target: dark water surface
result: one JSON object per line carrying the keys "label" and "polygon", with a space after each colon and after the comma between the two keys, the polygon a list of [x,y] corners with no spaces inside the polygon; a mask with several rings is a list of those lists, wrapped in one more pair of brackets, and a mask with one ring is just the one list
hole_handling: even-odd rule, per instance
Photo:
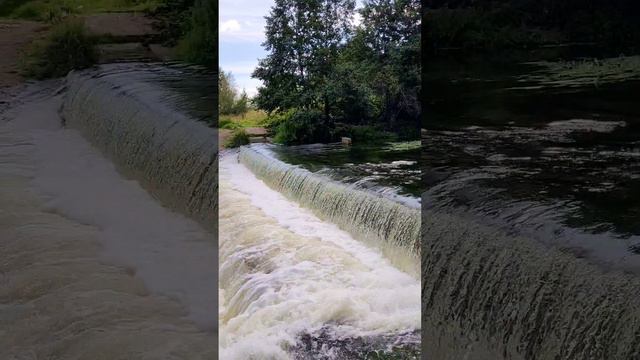
{"label": "dark water surface", "polygon": [[421,190],[420,177],[420,141],[412,142],[398,142],[375,145],[359,145],[347,146],[340,144],[318,144],[298,146],[258,145],[253,146],[287,163],[299,166],[308,170],[348,184],[352,184],[356,187],[370,190],[387,197],[414,207],[419,206]]}
{"label": "dark water surface", "polygon": [[215,127],[217,120],[216,98],[217,94],[216,75],[211,71],[201,67],[174,63],[117,63],[101,65],[95,72],[94,78],[107,78],[129,96],[137,96],[148,99],[150,103],[156,103],[160,106],[169,106],[175,111],[183,112],[198,120],[204,121]]}
{"label": "dark water surface", "polygon": [[[473,217],[485,223],[569,249],[579,256],[589,256],[635,269],[640,268],[636,253],[640,253],[640,108],[637,103],[640,92],[640,58],[599,53],[591,49],[549,49],[535,52],[513,54],[509,57],[467,57],[457,54],[440,55],[425,66],[426,113],[424,127],[427,131],[423,139],[423,182],[426,187],[424,205],[427,209]],[[599,60],[590,59],[598,54]]]}

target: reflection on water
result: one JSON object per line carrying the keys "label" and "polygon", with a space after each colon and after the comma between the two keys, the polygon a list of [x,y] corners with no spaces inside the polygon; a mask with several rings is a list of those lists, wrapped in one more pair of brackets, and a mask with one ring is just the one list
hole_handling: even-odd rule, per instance
{"label": "reflection on water", "polygon": [[177,63],[173,64],[137,63],[117,63],[101,65],[93,77],[98,78],[107,77],[122,93],[131,96],[145,97],[153,103],[158,103],[158,99],[161,99],[161,105],[183,112],[196,119],[204,121],[215,127],[217,120],[216,97],[217,91],[215,74],[205,68]]}
{"label": "reflection on water", "polygon": [[[634,252],[640,242],[640,110],[637,105],[639,86],[636,57],[615,57],[610,59],[590,60],[582,57],[592,55],[591,49],[566,49],[562,51],[520,54],[504,60],[443,56],[430,64],[426,78],[429,83],[426,123],[423,180],[426,187],[426,208],[465,214],[516,233],[529,235],[539,240],[570,248],[578,255],[590,254],[608,261],[618,261]],[[637,259],[627,259],[625,263],[637,263]]]}
{"label": "reflection on water", "polygon": [[367,189],[412,206],[419,206],[419,197],[421,193],[419,160],[420,154],[420,141],[389,143],[381,145],[361,145],[347,146],[340,144],[319,144],[284,147],[286,146],[261,145],[257,146],[267,153],[274,155],[279,159],[287,163],[300,166],[308,170],[357,187]]}

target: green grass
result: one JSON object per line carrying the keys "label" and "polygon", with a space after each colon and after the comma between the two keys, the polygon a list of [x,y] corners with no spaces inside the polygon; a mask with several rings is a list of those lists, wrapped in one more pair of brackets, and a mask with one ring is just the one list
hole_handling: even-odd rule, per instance
{"label": "green grass", "polygon": [[0,17],[41,21],[54,22],[69,14],[88,14],[113,11],[150,11],[156,8],[159,4],[159,0],[9,0],[0,6]]}
{"label": "green grass", "polygon": [[246,114],[242,115],[220,115],[219,126],[220,128],[231,129],[241,128],[256,127],[261,127],[265,126],[265,122],[267,115],[264,111],[258,110],[249,110]]}
{"label": "green grass", "polygon": [[40,79],[65,76],[70,70],[87,68],[93,65],[97,60],[97,55],[94,39],[87,33],[81,20],[75,19],[68,19],[54,26],[48,36],[44,39],[34,42],[28,50],[23,56],[21,66],[23,74],[28,77]]}
{"label": "green grass", "polygon": [[233,148],[249,144],[250,142],[249,136],[244,129],[236,129],[233,133],[229,139],[225,144],[226,149],[227,148]]}

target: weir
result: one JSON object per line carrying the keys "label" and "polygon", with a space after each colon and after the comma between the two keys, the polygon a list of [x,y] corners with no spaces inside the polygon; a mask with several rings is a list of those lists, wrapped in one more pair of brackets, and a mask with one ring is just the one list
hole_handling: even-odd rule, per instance
{"label": "weir", "polygon": [[[191,216],[209,229],[217,230],[217,166],[218,150],[216,130],[199,121],[203,111],[177,111],[172,104],[188,97],[199,98],[187,95],[181,97],[152,80],[185,77],[185,69],[171,68],[142,64],[136,66],[131,64],[121,65],[102,65],[96,70],[70,73],[67,78],[67,91],[61,113],[67,126],[77,129],[126,173],[137,180],[152,194],[168,207]],[[137,76],[137,81],[131,81],[131,76]]]}
{"label": "weir", "polygon": [[[422,303],[423,353],[430,359],[637,359],[640,355],[640,308],[636,305],[640,295],[640,281],[634,275],[618,270],[606,269],[559,248],[547,247],[521,236],[511,236],[457,215],[447,215],[428,210],[423,212]],[[430,200],[423,196],[423,204]]]}
{"label": "weir", "polygon": [[250,169],[260,179],[276,190],[305,207],[310,209],[320,218],[338,225],[358,239],[378,248],[395,266],[417,277],[420,272],[420,210],[412,208],[374,194],[333,181],[265,155],[249,147],[244,147],[240,150],[239,161]]}
{"label": "weir", "polygon": [[261,359],[315,359],[322,360],[380,358],[418,358],[420,339],[420,281],[393,266],[380,252],[353,237],[333,224],[323,220],[258,179],[246,166],[238,163],[237,152],[230,151],[223,154],[220,161],[220,274],[219,278],[220,314],[220,358],[232,360]]}

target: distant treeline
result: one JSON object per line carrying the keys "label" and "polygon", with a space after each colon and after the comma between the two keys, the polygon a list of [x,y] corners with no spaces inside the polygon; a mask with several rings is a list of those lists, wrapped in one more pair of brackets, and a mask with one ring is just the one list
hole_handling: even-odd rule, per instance
{"label": "distant treeline", "polygon": [[420,118],[420,37],[421,5],[419,0],[367,0],[361,9],[355,10],[355,0],[276,0],[267,19],[265,47],[269,54],[260,63],[253,75],[264,83],[254,100],[255,105],[271,114],[270,124],[276,135],[276,142],[289,143],[329,142],[340,136],[358,137],[363,141],[371,140],[385,131],[410,137],[418,137]]}
{"label": "distant treeline", "polygon": [[640,1],[634,0],[431,0],[426,3],[423,16],[426,50],[449,48],[482,48],[489,49],[509,47],[528,47],[564,43],[596,43],[611,48],[636,50],[640,40]]}

